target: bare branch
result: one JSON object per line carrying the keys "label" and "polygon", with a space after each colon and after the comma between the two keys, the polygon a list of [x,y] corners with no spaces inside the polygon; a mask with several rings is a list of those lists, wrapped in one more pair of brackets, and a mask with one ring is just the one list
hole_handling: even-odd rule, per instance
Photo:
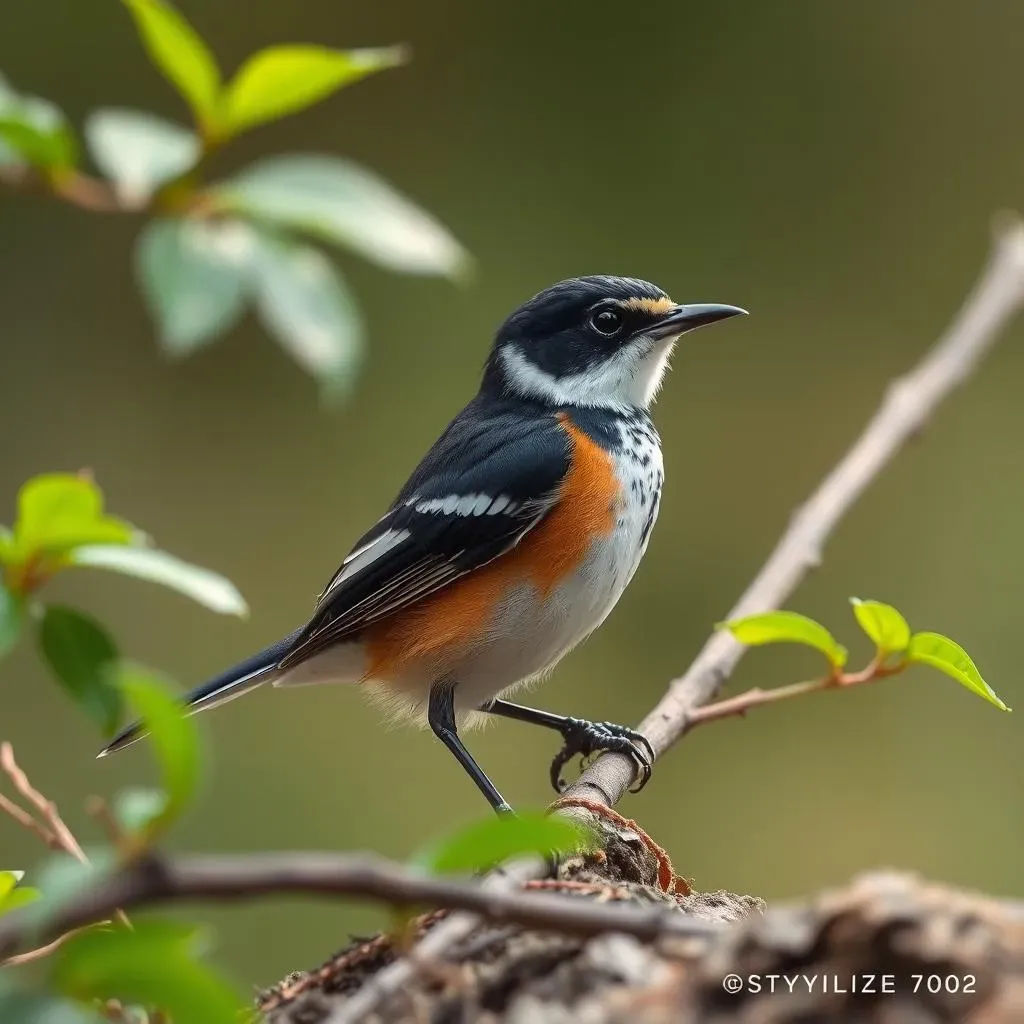
{"label": "bare branch", "polygon": [[[735,619],[777,608],[820,560],[824,545],[845,514],[908,440],[918,434],[944,399],[972,373],[997,340],[1000,331],[1024,303],[1024,225],[1015,218],[1000,227],[987,266],[950,327],[912,371],[891,383],[881,405],[862,433],[797,513],[766,563],[726,618]],[[746,649],[725,632],[711,636],[686,673],[671,682],[664,697],[639,726],[659,755],[676,743],[694,723],[694,710],[715,697]],[[613,806],[634,782],[636,767],[632,759],[619,754],[605,754],[596,759],[567,791],[567,795],[599,799]]]}
{"label": "bare branch", "polygon": [[81,847],[58,813],[56,806],[31,784],[23,770],[17,764],[11,744],[6,741],[0,744],[0,769],[10,780],[15,789],[36,811],[42,821],[30,818],[23,810],[19,816],[10,809],[17,806],[4,799],[0,804],[1,808],[42,839],[50,848],[68,853],[84,865],[89,862]]}
{"label": "bare branch", "polygon": [[0,793],[0,813],[6,814],[22,827],[36,835],[46,846],[51,847],[56,843],[56,836],[47,829],[19,805]]}
{"label": "bare branch", "polygon": [[[710,934],[711,923],[682,916],[666,905],[638,908],[522,891],[498,891],[479,882],[428,876],[401,865],[364,855],[300,853],[258,855],[191,857],[177,860],[152,857],[128,865],[101,880],[59,912],[47,925],[46,939],[101,920],[118,908],[195,900],[227,901],[273,895],[326,895],[378,900],[397,906],[439,906],[470,911],[490,920],[584,936],[610,931],[625,932],[647,942],[665,935],[697,936]],[[20,910],[0,919],[0,957],[12,954],[27,938],[26,918]]]}

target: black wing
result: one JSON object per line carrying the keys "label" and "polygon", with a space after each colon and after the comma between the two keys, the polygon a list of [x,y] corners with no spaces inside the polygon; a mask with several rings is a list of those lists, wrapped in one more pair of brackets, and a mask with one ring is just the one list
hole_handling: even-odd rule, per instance
{"label": "black wing", "polygon": [[478,396],[449,426],[411,476],[386,515],[358,541],[320,597],[312,618],[279,664],[282,670],[301,662],[334,643],[352,637],[368,625],[423,598],[511,549],[554,505],[571,460],[571,440],[554,415],[538,413],[537,408]]}

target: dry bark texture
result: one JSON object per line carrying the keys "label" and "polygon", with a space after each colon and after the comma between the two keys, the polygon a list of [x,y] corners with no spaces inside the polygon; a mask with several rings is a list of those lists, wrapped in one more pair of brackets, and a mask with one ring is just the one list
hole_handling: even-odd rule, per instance
{"label": "dry bark texture", "polygon": [[[1024,917],[1019,906],[953,890],[892,872],[869,875],[799,906],[766,908],[758,898],[727,893],[666,892],[663,869],[649,847],[634,833],[605,822],[603,853],[562,863],[556,879],[532,884],[565,889],[565,898],[666,905],[666,912],[721,923],[704,936],[668,936],[648,946],[628,935],[613,932],[589,939],[483,923],[442,962],[421,964],[413,983],[365,1019],[374,1023],[461,1024],[656,1024],[729,1021],[744,1024],[823,1024],[827,1022],[897,1024],[967,1021],[978,1024],[1024,1021]],[[326,1024],[352,993],[403,953],[389,937],[354,943],[313,972],[295,974],[261,996],[260,1005],[267,1024]],[[440,911],[418,921],[417,938],[444,916]],[[725,992],[725,977],[740,975],[743,992]]]}

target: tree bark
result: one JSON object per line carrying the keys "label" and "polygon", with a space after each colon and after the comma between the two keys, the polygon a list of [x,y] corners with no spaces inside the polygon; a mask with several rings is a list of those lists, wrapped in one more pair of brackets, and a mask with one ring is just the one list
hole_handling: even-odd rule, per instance
{"label": "tree bark", "polygon": [[[663,905],[684,918],[715,923],[690,935],[666,935],[649,944],[615,930],[590,938],[482,922],[440,960],[419,960],[409,984],[362,1019],[375,1024],[459,1024],[470,1021],[486,1024],[709,1024],[728,1021],[755,1024],[819,1024],[865,1022],[912,1024],[968,1021],[977,1024],[1024,1021],[1024,910],[1021,905],[956,890],[908,875],[885,872],[861,876],[846,886],[793,905],[767,907],[755,897],[723,892],[667,892],[657,858],[636,832],[602,820],[603,851],[562,862],[556,878],[528,885],[562,892],[567,900],[597,900],[629,906]],[[260,997],[259,1006],[268,1024],[330,1024],[345,1019],[351,998],[446,917],[438,911],[417,920],[402,942],[386,935],[351,944],[319,968],[290,976]]]}

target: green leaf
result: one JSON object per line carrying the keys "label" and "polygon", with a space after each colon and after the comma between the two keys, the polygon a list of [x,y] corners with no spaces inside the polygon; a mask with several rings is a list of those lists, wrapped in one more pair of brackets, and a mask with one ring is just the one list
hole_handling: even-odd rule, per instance
{"label": "green leaf", "polygon": [[798,643],[817,649],[825,655],[834,668],[840,668],[846,663],[847,651],[835,639],[827,629],[816,621],[797,613],[786,611],[773,611],[717,624],[715,628],[728,630],[738,640],[745,645],[754,646],[780,642]]}
{"label": "green leaf", "polygon": [[114,813],[119,823],[130,833],[146,833],[167,809],[167,795],[163,792],[155,789],[133,788],[124,791],[117,796],[114,803]]}
{"label": "green leaf", "polygon": [[934,632],[923,632],[912,635],[906,654],[908,662],[928,665],[943,672],[1003,711],[1011,710],[995,693],[985,681],[966,651],[950,638]]}
{"label": "green leaf", "polygon": [[48,995],[14,991],[9,993],[0,993],[0,1020],[7,1024],[103,1024],[103,1019],[90,1009],[56,997]]}
{"label": "green leaf", "polygon": [[284,243],[262,237],[257,265],[257,307],[264,324],[297,363],[335,391],[342,391],[351,381],[361,361],[363,350],[363,324],[354,298],[329,260],[313,247]]}
{"label": "green leaf", "polygon": [[37,901],[41,898],[41,893],[37,888],[27,886],[16,888],[0,898],[0,917]]}
{"label": "green leaf", "polygon": [[11,592],[0,575],[0,657],[5,656],[16,644],[20,636],[24,615],[24,602],[20,597]]}
{"label": "green leaf", "polygon": [[119,681],[120,687],[146,728],[161,772],[163,788],[167,796],[166,804],[161,813],[150,822],[148,833],[152,836],[176,819],[190,803],[197,789],[200,777],[201,760],[198,739],[193,722],[186,715],[179,700],[164,682],[136,667],[123,667]]}
{"label": "green leaf", "polygon": [[265,159],[209,193],[211,198],[220,208],[281,226],[298,229],[328,242],[348,247],[388,269],[407,273],[461,276],[468,267],[468,255],[442,225],[375,175],[353,163],[333,157],[293,155]]}
{"label": "green leaf", "polygon": [[909,625],[904,617],[896,608],[878,601],[860,599],[855,597],[850,599],[856,619],[865,633],[875,643],[880,655],[903,652],[910,643],[911,633]]}
{"label": "green leaf", "polygon": [[268,48],[255,53],[242,66],[223,94],[221,113],[224,134],[232,134],[306,108],[341,88],[378,71],[396,66],[404,61],[406,52],[400,47],[341,51],[318,46],[288,45]]}
{"label": "green leaf", "polygon": [[[16,166],[24,162],[19,153],[0,137],[0,166]],[[0,117],[5,107],[17,99],[17,95],[4,77],[0,74]]]}
{"label": "green leaf", "polygon": [[15,551],[14,539],[12,531],[6,526],[0,525],[0,563],[7,563],[13,560]]}
{"label": "green leaf", "polygon": [[118,109],[104,109],[91,113],[83,130],[94,160],[101,171],[114,182],[122,198],[131,202],[144,202],[161,185],[181,175],[195,165],[201,154],[200,140],[192,131],[147,113]]}
{"label": "green leaf", "polygon": [[247,604],[237,588],[226,578],[212,571],[189,563],[158,549],[136,546],[92,545],[75,548],[69,556],[70,564],[75,566],[101,568],[160,584],[176,591],[221,614],[231,614],[243,617],[248,614]]}
{"label": "green leaf", "polygon": [[60,681],[76,701],[98,724],[105,735],[112,733],[120,717],[122,706],[121,695],[116,685],[118,653],[112,639],[95,620],[71,608],[50,605],[46,608],[38,633],[42,655]]}
{"label": "green leaf", "polygon": [[509,858],[533,853],[545,855],[555,850],[568,851],[592,848],[594,838],[579,825],[563,817],[535,813],[513,816],[491,817],[465,827],[421,849],[411,858],[414,865],[434,874],[465,873],[483,869]]}
{"label": "green leaf", "polygon": [[18,885],[24,876],[24,871],[0,871],[0,916],[10,912],[37,900],[41,895],[38,889],[31,887]]}
{"label": "green leaf", "polygon": [[23,879],[25,872],[18,870],[0,870],[0,900],[6,897],[20,882]]}
{"label": "green leaf", "polygon": [[182,355],[197,349],[231,327],[240,317],[244,309],[248,287],[249,265],[255,247],[251,228],[233,221],[218,222],[192,219],[159,219],[148,224],[139,237],[136,250],[136,261],[140,285],[150,310],[158,325],[161,345],[171,355]]}
{"label": "green leaf", "polygon": [[213,55],[205,43],[183,16],[170,5],[159,0],[124,0],[133,18],[144,45],[153,63],[175,87],[191,106],[199,122],[208,130],[212,128],[215,119],[220,90],[220,73]]}
{"label": "green leaf", "polygon": [[133,527],[124,521],[104,513],[102,492],[92,480],[83,475],[55,473],[35,476],[23,485],[18,496],[18,518],[14,528],[13,550],[9,554],[9,561],[25,560],[37,554],[60,555],[82,544],[129,544],[135,535]]}
{"label": "green leaf", "polygon": [[74,166],[77,159],[77,148],[72,131],[60,109],[51,102],[37,97],[20,96],[5,88],[0,94],[0,141],[29,163],[45,169],[62,169]]}
{"label": "green leaf", "polygon": [[58,991],[82,1000],[107,1000],[112,998],[159,1009],[175,1021],[187,1024],[237,1024],[245,1004],[231,986],[209,967],[196,960],[203,935],[192,926],[163,920],[144,920],[133,923],[133,929],[91,930],[74,936],[63,945],[56,955],[52,982]]}

